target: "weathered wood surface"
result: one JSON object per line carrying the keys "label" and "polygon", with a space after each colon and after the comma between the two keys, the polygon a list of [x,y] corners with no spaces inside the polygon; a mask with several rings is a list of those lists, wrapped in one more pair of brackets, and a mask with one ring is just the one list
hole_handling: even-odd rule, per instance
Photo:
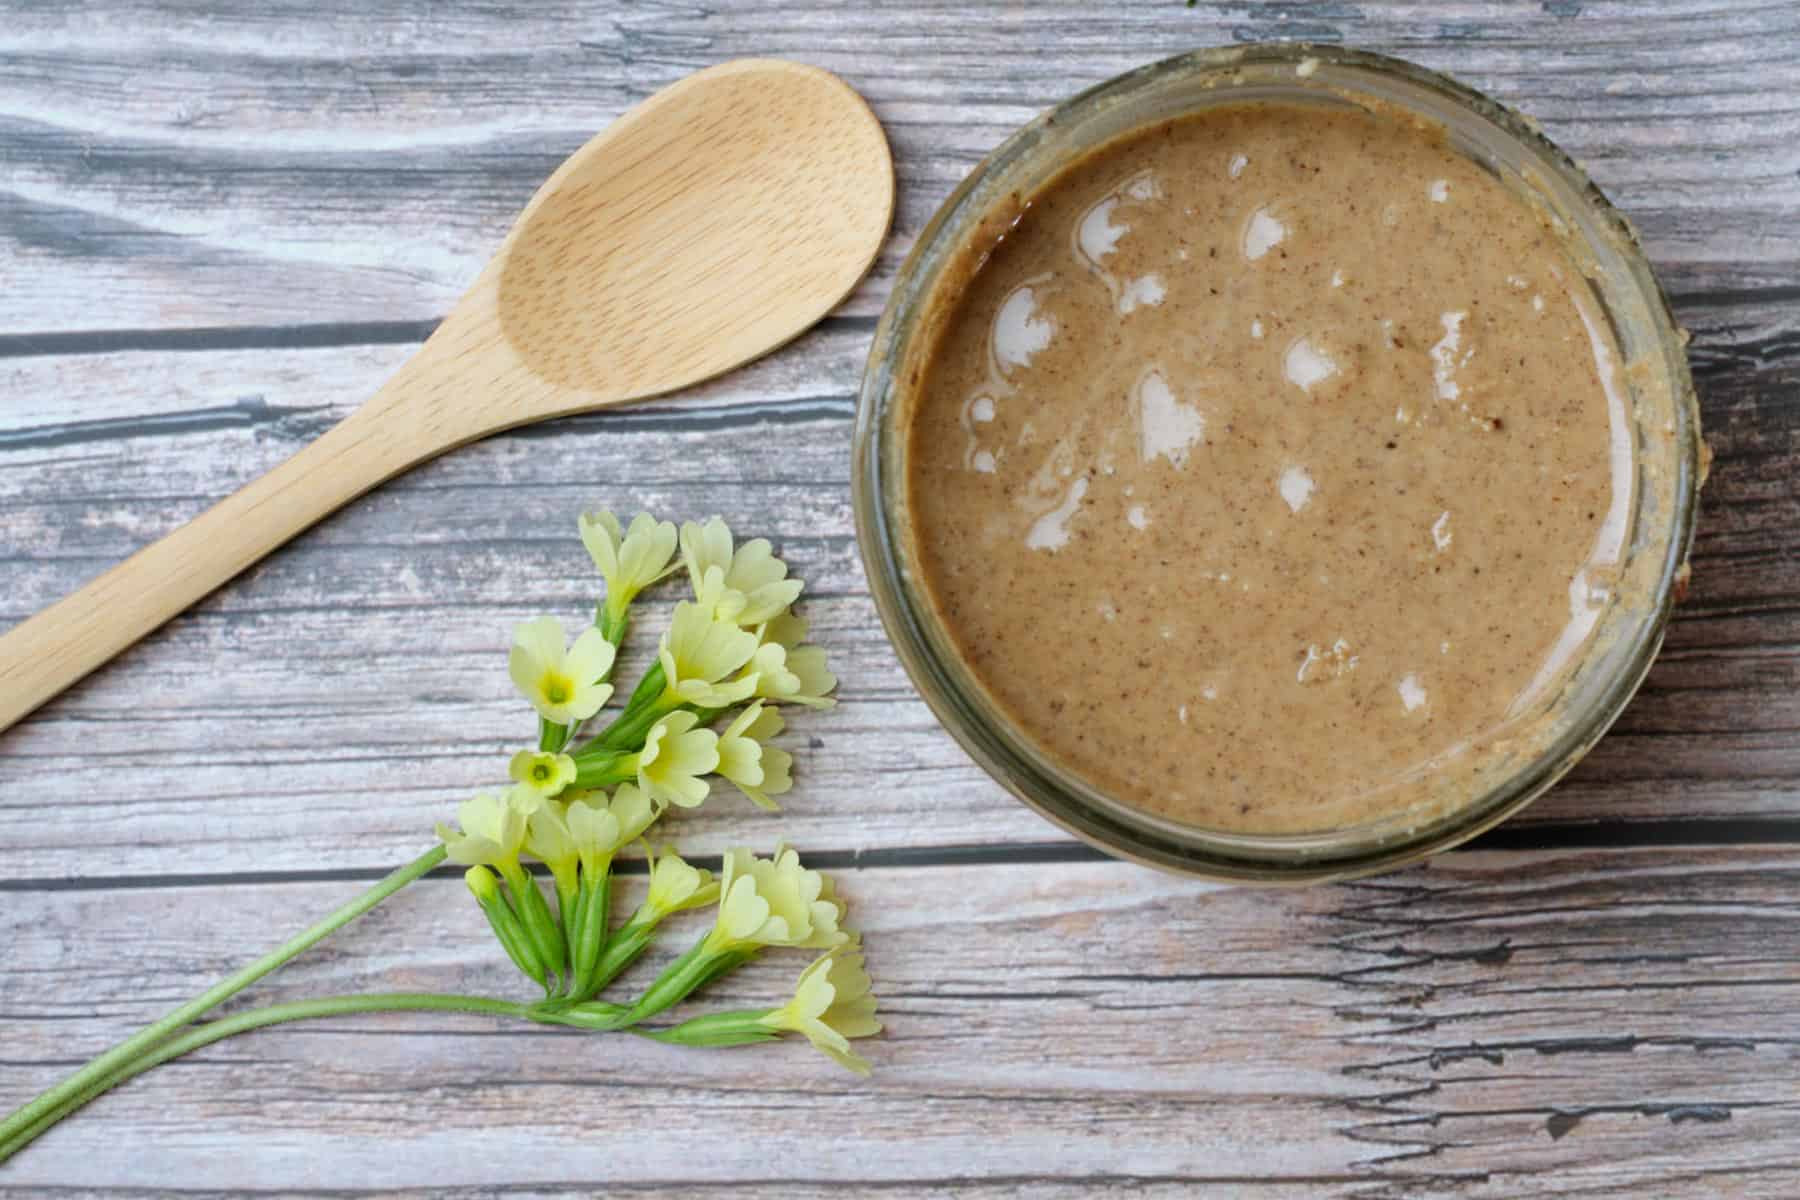
{"label": "weathered wood surface", "polygon": [[9,332],[433,320],[448,311],[540,180],[599,126],[647,93],[705,64],[744,54],[802,58],[839,71],[870,99],[894,143],[902,188],[896,238],[852,312],[876,313],[892,270],[941,196],[1010,129],[1058,98],[1143,62],[1203,45],[1269,38],[1341,40],[1420,59],[1529,110],[1635,219],[1675,291],[1791,285],[1800,262],[1791,224],[1800,156],[1800,71],[1790,4],[1709,0],[1417,3],[1285,3],[1093,5],[1080,0],[1011,6],[797,3],[449,6],[427,1],[160,5],[112,0],[79,5],[25,4],[0,32],[0,172],[8,182],[0,199],[0,277],[11,281]]}
{"label": "weathered wood surface", "polygon": [[[1258,1182],[1371,1196],[1578,1194],[1597,1185],[1650,1187],[1656,1195],[1789,1194],[1797,1181],[1791,1133],[1800,1117],[1800,1034],[1791,1017],[1800,970],[1800,852],[1794,849],[1456,854],[1437,867],[1361,884],[1279,894],[1207,887],[1112,863],[870,869],[841,876],[882,984],[889,1026],[871,1083],[838,1074],[804,1045],[717,1054],[470,1019],[343,1019],[227,1042],[153,1075],[63,1126],[0,1176],[0,1190],[180,1181],[183,1189],[544,1186],[605,1179],[680,1195],[761,1183],[780,1195],[836,1183],[847,1193],[908,1182],[949,1192],[992,1178],[991,1194],[1033,1195],[1060,1178],[1106,1193]],[[293,912],[326,909],[350,890],[341,883],[31,892],[13,898],[23,934],[0,988],[14,1078],[41,1083],[105,1045],[109,1029],[147,1019],[292,925]],[[459,883],[424,883],[262,989],[273,999],[354,989],[366,978],[501,994],[515,986]],[[776,1002],[805,957],[767,958],[721,988],[720,1006]]]}
{"label": "weathered wood surface", "polygon": [[[494,438],[411,474],[340,514],[0,739],[0,1106],[24,1095],[423,847],[430,826],[528,734],[501,667],[509,624],[544,610],[576,619],[594,586],[571,525],[585,504],[724,515],[777,541],[812,587],[808,611],[845,679],[841,707],[794,721],[800,787],[779,819],[727,799],[672,826],[696,852],[784,837],[845,866],[891,1021],[873,1084],[856,1084],[802,1047],[713,1058],[621,1040],[573,1044],[548,1031],[397,1017],[251,1035],[124,1089],[0,1172],[5,1195],[387,1189],[425,1194],[713,1194],[747,1181],[780,1196],[824,1196],[840,1178],[893,1194],[1186,1196],[1207,1181],[1240,1195],[1800,1194],[1800,892],[1800,11],[1786,3],[1294,3],[980,6],[690,5],[99,3],[0,3],[0,625],[27,615],[279,460],[371,393],[448,309],[538,181],[609,116],[696,66],[747,53],[796,57],[838,70],[870,98],[893,140],[902,190],[896,230],[874,275],[834,319],[777,357],[674,401]],[[1132,65],[1197,45],[1279,36],[1351,41],[1449,70],[1536,116],[1632,217],[1687,327],[1715,462],[1695,554],[1693,591],[1643,692],[1610,736],[1558,791],[1471,850],[1385,880],[1283,896],[1209,889],[1094,860],[987,782],[930,719],[883,640],[854,554],[847,483],[851,393],[893,270],[941,195],[1010,128],[1056,98]],[[358,988],[504,989],[504,973],[459,885],[434,879],[258,991],[262,999]],[[724,1003],[779,991],[790,963],[761,965]]]}

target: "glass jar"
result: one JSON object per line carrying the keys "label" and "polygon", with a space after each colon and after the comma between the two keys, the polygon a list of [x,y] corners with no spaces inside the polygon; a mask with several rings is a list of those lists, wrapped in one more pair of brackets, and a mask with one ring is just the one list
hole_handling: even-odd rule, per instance
{"label": "glass jar", "polygon": [[[876,333],[860,392],[854,441],[853,484],[859,545],[869,582],[889,637],[917,688],[945,727],[993,777],[1044,816],[1111,855],[1182,873],[1242,882],[1295,883],[1338,879],[1393,868],[1464,841],[1518,811],[1567,772],[1612,724],[1643,679],[1658,649],[1690,546],[1703,467],[1698,414],[1681,333],[1628,225],[1570,158],[1548,141],[1530,120],[1440,74],[1388,57],[1335,47],[1284,44],[1199,51],[1144,67],[1099,85],[1049,110],[1009,137],[954,191],[925,227],[899,274]],[[964,248],[996,234],[992,227],[1071,161],[1133,129],[1209,106],[1252,101],[1351,106],[1419,118],[1442,127],[1453,147],[1500,179],[1562,236],[1624,360],[1619,376],[1629,393],[1635,470],[1626,547],[1616,587],[1580,660],[1545,707],[1545,718],[1483,774],[1430,804],[1321,834],[1257,835],[1195,827],[1148,813],[1100,791],[1041,752],[965,666],[915,574],[906,506],[906,420],[899,382],[931,348],[925,321],[940,277]]]}

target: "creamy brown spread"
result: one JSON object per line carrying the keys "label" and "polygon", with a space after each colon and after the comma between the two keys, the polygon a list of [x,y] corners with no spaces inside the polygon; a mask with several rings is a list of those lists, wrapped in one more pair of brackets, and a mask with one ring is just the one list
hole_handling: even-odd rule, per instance
{"label": "creamy brown spread", "polygon": [[1431,793],[1394,788],[1394,780],[1476,772],[1543,703],[1588,643],[1621,553],[1634,472],[1615,352],[1578,271],[1534,213],[1435,130],[1355,110],[1273,103],[1225,106],[1139,130],[1079,160],[1022,203],[1019,219],[936,287],[940,333],[904,400],[909,427],[907,493],[915,561],[932,604],[973,674],[1043,753],[1122,802],[1199,827],[1264,834],[1333,829],[1385,817]]}

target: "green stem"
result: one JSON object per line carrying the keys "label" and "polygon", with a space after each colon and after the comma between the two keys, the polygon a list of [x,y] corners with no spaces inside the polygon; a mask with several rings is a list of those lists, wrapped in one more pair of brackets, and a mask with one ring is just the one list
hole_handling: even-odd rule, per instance
{"label": "green stem", "polygon": [[556,753],[562,751],[568,742],[573,731],[571,726],[553,722],[539,716],[539,750],[544,753]]}
{"label": "green stem", "polygon": [[584,1000],[602,991],[621,973],[635,962],[648,948],[656,936],[656,922],[639,922],[634,919],[610,936],[599,954],[597,962],[576,999]]}
{"label": "green stem", "polygon": [[666,674],[659,656],[647,669],[628,699],[625,707],[627,711],[648,703],[663,693],[668,685]]}
{"label": "green stem", "polygon": [[[549,992],[547,973],[521,921],[498,891],[498,884],[488,883],[476,892],[477,899],[499,943],[520,971]],[[482,872],[488,869],[483,867],[473,869]]]}
{"label": "green stem", "polygon": [[668,966],[628,1010],[610,1028],[622,1028],[640,1023],[683,1001],[695,992],[754,957],[759,947],[717,950],[708,946],[709,935],[702,935],[688,950]]}
{"label": "green stem", "polygon": [[624,1030],[657,1015],[752,956],[754,951],[729,950],[717,951],[709,949],[703,936],[689,950],[668,966],[642,995],[630,1006],[595,1000],[551,1000],[533,1006],[528,1014],[532,1019],[605,1032]]}
{"label": "green stem", "polygon": [[181,1007],[90,1061],[85,1066],[0,1121],[0,1145],[6,1144],[20,1131],[36,1122],[42,1115],[117,1068],[129,1062],[183,1026],[260,979],[366,912],[443,861],[448,851],[439,844],[409,864],[389,874],[363,894]]}
{"label": "green stem", "polygon": [[762,1019],[778,1009],[725,1011],[695,1018],[667,1028],[650,1030],[635,1028],[630,1031],[647,1038],[668,1043],[702,1047],[723,1047],[758,1043],[774,1040],[781,1035],[780,1029],[762,1023]]}
{"label": "green stem", "polygon": [[365,1012],[411,1010],[466,1012],[518,1017],[527,1016],[527,1006],[508,1001],[455,994],[392,993],[327,997],[262,1007],[207,1023],[162,1043],[144,1056],[118,1066],[96,1078],[0,1143],[0,1164],[4,1162],[65,1117],[103,1093],[156,1066],[233,1035],[284,1022]]}
{"label": "green stem", "polygon": [[629,605],[622,611],[615,614],[612,605],[606,600],[602,600],[596,607],[595,625],[616,651],[622,644],[628,630],[629,620]]}
{"label": "green stem", "polygon": [[571,786],[577,789],[588,790],[607,787],[636,778],[635,754],[589,748],[578,751],[573,757],[577,767],[577,775]]}
{"label": "green stem", "polygon": [[548,1001],[532,1006],[524,1015],[537,1022],[571,1027],[593,1032],[615,1032],[630,1024],[628,1006],[595,1000],[573,1003],[565,999]]}
{"label": "green stem", "polygon": [[667,690],[665,674],[660,661],[650,666],[627,701],[620,716],[593,738],[585,742],[573,752],[578,761],[584,751],[593,752],[601,750],[630,751],[641,749],[649,729],[664,716],[682,706]]}
{"label": "green stem", "polygon": [[611,857],[597,872],[583,869],[574,914],[569,931],[571,970],[569,998],[578,1001],[590,997],[599,988],[592,982],[608,938],[611,889]]}
{"label": "green stem", "polygon": [[633,752],[642,749],[650,731],[662,718],[681,706],[678,702],[670,706],[660,695],[652,701],[639,707],[627,709],[619,719],[605,729],[595,740],[599,748],[622,752]]}
{"label": "green stem", "polygon": [[511,897],[512,907],[548,977],[544,982],[547,992],[555,990],[556,978],[567,972],[567,949],[563,933],[535,881],[516,859],[496,864]]}

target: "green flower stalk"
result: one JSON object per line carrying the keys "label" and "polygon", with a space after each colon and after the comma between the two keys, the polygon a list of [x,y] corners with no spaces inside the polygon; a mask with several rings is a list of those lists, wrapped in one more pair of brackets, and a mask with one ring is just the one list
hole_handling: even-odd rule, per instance
{"label": "green flower stalk", "polygon": [[0,1121],[0,1164],[61,1118],[112,1085],[121,1074],[152,1055],[190,1023],[378,905],[443,862],[447,851],[440,844],[393,872],[359,896],[268,953],[94,1059]]}
{"label": "green flower stalk", "polygon": [[692,1019],[670,1028],[647,1034],[657,1040],[693,1046],[732,1046],[771,1040],[785,1032],[799,1033],[822,1052],[847,1069],[864,1076],[870,1073],[870,1064],[850,1049],[850,1039],[869,1037],[883,1030],[876,1016],[876,999],[870,991],[871,981],[863,967],[864,956],[851,944],[828,951],[807,967],[798,980],[792,998],[781,1007],[768,1010],[719,1013]]}
{"label": "green flower stalk", "polygon": [[[843,927],[844,909],[828,877],[802,866],[797,853],[781,847],[767,860],[738,848],[726,853],[720,877],[686,862],[671,847],[649,848],[648,894],[621,927],[612,927],[613,861],[672,807],[694,809],[722,778],[764,810],[792,788],[792,756],[772,743],[786,728],[777,704],[827,708],[836,683],[819,648],[805,644],[806,624],[787,610],[803,589],[763,538],[737,544],[722,519],[677,527],[640,512],[625,529],[613,514],[593,511],[579,518],[581,540],[606,584],[592,623],[570,642],[555,616],[522,622],[512,632],[507,673],[538,721],[538,746],[510,756],[506,791],[479,793],[458,807],[456,825],[438,825],[439,844],[309,929],[93,1061],[0,1121],[0,1163],[92,1098],[158,1064],[223,1038],[278,1023],[346,1013],[407,1010],[476,1013],[604,1032],[623,1031],[686,1046],[745,1045],[797,1032],[852,1071],[869,1069],[848,1042],[879,1031],[857,936]],[[545,995],[538,1001],[417,993],[325,997],[248,1010],[196,1027],[192,1022],[447,859],[465,868],[464,882],[508,960]],[[822,950],[786,1004],[772,1009],[701,1015],[662,1029],[645,1025],[731,971],[779,947]],[[615,695],[612,677],[637,598],[680,565],[694,593],[677,604],[652,662],[602,733],[570,749],[585,722],[598,716]],[[603,999],[600,994],[647,952],[673,917],[714,906],[712,926],[628,1004]],[[524,859],[543,862],[555,896],[554,912]]]}
{"label": "green flower stalk", "polygon": [[710,871],[692,867],[675,854],[672,847],[665,847],[660,855],[652,848],[646,847],[650,868],[650,883],[648,896],[626,924],[607,938],[590,972],[580,975],[584,985],[575,995],[575,999],[585,999],[608,985],[650,947],[662,922],[676,913],[710,905],[717,900],[719,886]]}
{"label": "green flower stalk", "polygon": [[602,964],[609,941],[608,928],[612,891],[612,877],[608,869],[598,874],[584,870],[581,874],[575,907],[567,929],[573,967],[567,994],[572,1001],[586,1000],[603,988],[618,973],[602,974]]}
{"label": "green flower stalk", "polygon": [[489,921],[490,926],[504,950],[521,972],[548,991],[547,972],[534,943],[512,909],[501,895],[498,877],[487,866],[473,866],[465,874],[465,882]]}
{"label": "green flower stalk", "polygon": [[727,851],[718,888],[719,904],[713,928],[662,973],[622,1018],[619,1027],[645,1021],[678,1003],[723,974],[750,960],[766,947],[834,948],[854,941],[854,935],[841,927],[844,911],[828,877],[802,866],[795,851],[781,847],[771,859],[759,859],[746,849]]}
{"label": "green flower stalk", "polygon": [[591,796],[569,802],[564,816],[578,857],[580,882],[573,922],[567,927],[573,968],[568,994],[575,1000],[585,999],[609,982],[613,975],[602,976],[602,959],[608,942],[612,860],[620,848],[641,837],[662,811],[637,787],[623,783],[608,801],[596,802]]}
{"label": "green flower stalk", "polygon": [[510,909],[519,921],[545,976],[536,980],[549,991],[554,989],[553,979],[564,971],[566,952],[563,934],[534,881],[520,863],[519,855],[525,844],[530,819],[544,802],[529,790],[516,788],[503,796],[482,793],[458,808],[460,832],[440,824],[437,829],[452,861],[467,866],[491,866],[505,883]]}

